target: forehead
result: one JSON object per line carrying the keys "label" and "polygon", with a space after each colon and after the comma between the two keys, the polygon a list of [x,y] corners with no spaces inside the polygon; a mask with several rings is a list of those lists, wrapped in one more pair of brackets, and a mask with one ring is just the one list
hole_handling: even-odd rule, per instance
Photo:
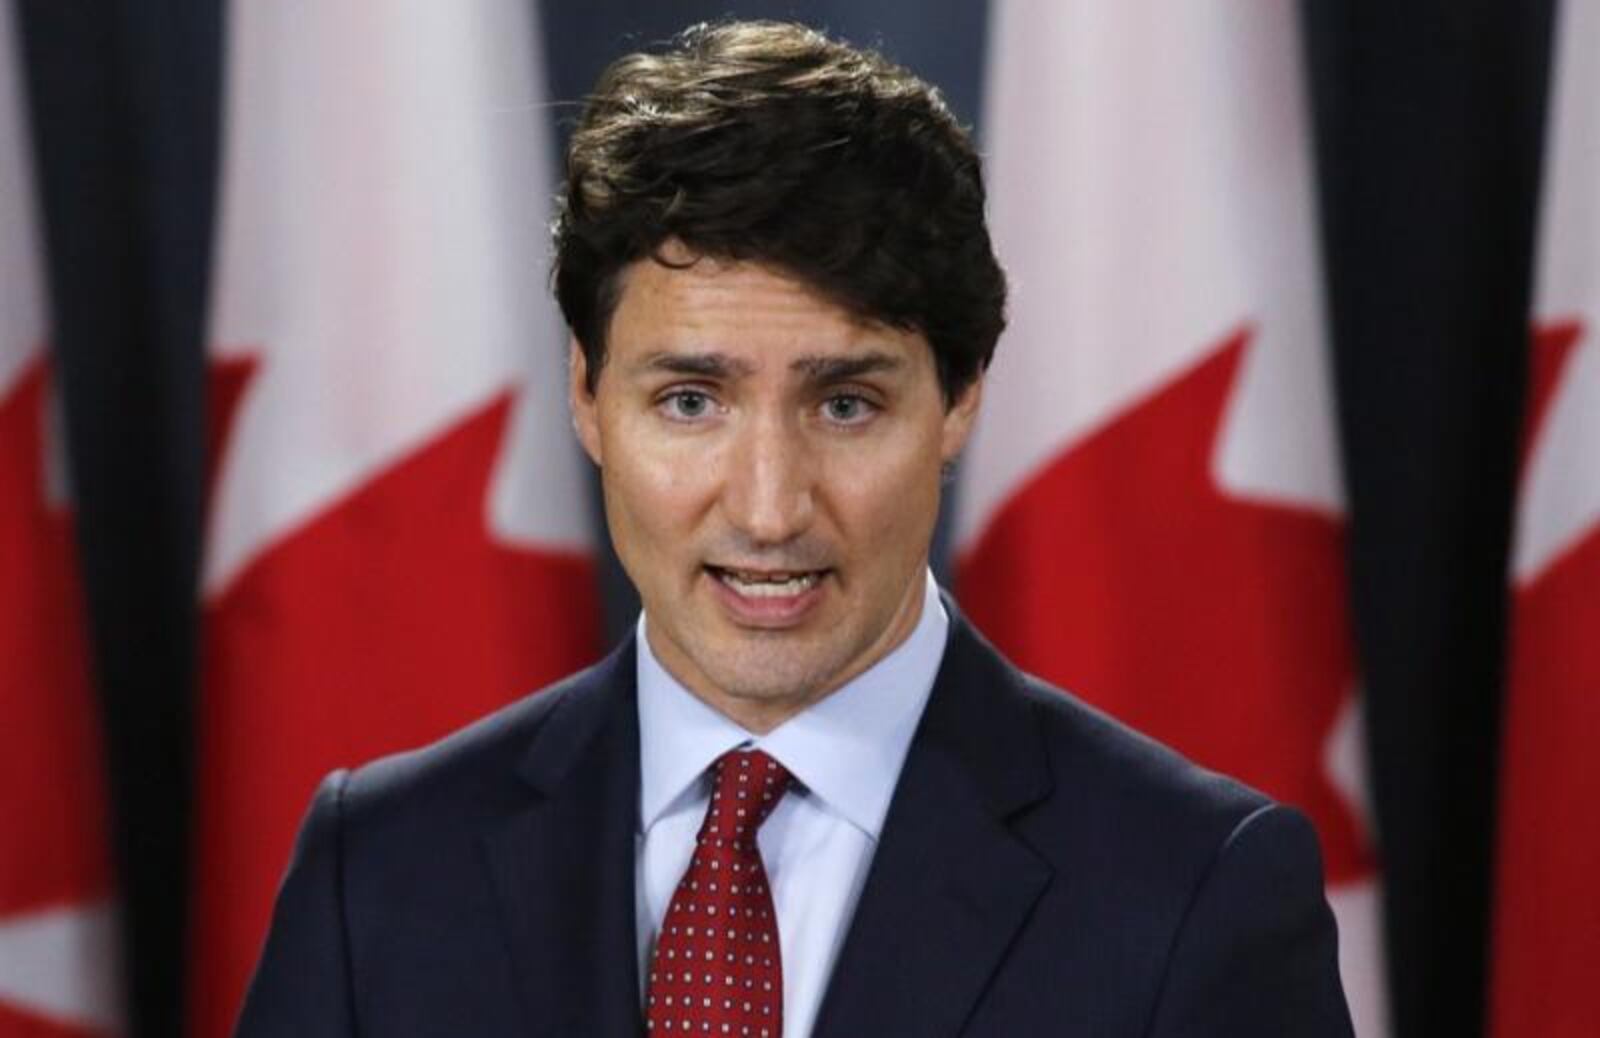
{"label": "forehead", "polygon": [[711,351],[738,356],[758,368],[764,359],[778,359],[801,353],[811,355],[850,354],[869,350],[899,354],[909,361],[931,362],[931,354],[922,335],[861,319],[792,276],[762,264],[701,257],[683,266],[669,266],[650,259],[638,260],[623,272],[621,290],[608,337],[613,362],[664,351]]}

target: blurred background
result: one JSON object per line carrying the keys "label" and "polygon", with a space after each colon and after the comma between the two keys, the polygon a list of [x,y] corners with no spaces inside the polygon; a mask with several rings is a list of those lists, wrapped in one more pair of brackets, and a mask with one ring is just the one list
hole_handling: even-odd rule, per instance
{"label": "blurred background", "polygon": [[977,623],[1020,663],[1214,766],[1304,808],[1319,826],[1351,1003],[1361,1035],[1595,1036],[1600,1022],[1600,461],[1600,5],[1581,2],[1367,4],[969,0],[830,2],[426,0],[7,0],[0,7],[0,1037],[227,1035],[303,808],[324,772],[424,742],[595,658],[630,625],[637,607],[607,548],[592,473],[575,448],[564,403],[565,334],[546,290],[549,206],[563,142],[605,62],[721,15],[796,19],[881,50],[936,83],[986,152],[993,232],[1014,289],[980,427],[947,500],[934,567]]}

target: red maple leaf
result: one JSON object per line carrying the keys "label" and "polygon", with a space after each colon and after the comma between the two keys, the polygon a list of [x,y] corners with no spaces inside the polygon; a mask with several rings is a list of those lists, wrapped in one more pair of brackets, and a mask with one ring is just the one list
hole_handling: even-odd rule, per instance
{"label": "red maple leaf", "polygon": [[[226,1036],[266,930],[272,901],[301,816],[318,780],[331,769],[423,744],[593,660],[598,642],[598,604],[591,562],[583,555],[505,545],[486,529],[488,489],[512,403],[510,393],[500,396],[336,502],[255,559],[205,608],[195,960],[193,1020],[200,1036]],[[249,381],[249,364],[220,368],[213,391],[216,456],[224,455],[232,411]]]}
{"label": "red maple leaf", "polygon": [[47,1019],[25,1012],[0,1005],[0,1034],[8,1038],[95,1038],[98,1032]]}
{"label": "red maple leaf", "polygon": [[1353,644],[1347,615],[1342,521],[1331,514],[1277,502],[1239,498],[1219,489],[1210,472],[1222,414],[1251,333],[1237,333],[1181,376],[1050,462],[1008,499],[959,566],[960,597],[975,621],[1018,665],[1062,686],[1208,766],[1224,771],[1307,811],[1319,828],[1330,882],[1352,881],[1373,871],[1373,854],[1350,804],[1328,779],[1325,756],[1334,725],[1354,686]]}
{"label": "red maple leaf", "polygon": [[105,841],[105,796],[98,714],[90,687],[71,514],[46,502],[44,469],[47,378],[43,363],[30,367],[0,401],[0,580],[0,689],[5,693],[0,715],[0,833],[18,841],[0,859],[0,914],[77,902],[105,894],[110,879]]}
{"label": "red maple leaf", "polygon": [[[106,795],[98,709],[90,684],[72,516],[47,502],[44,460],[49,377],[44,362],[34,362],[0,398],[0,837],[9,842],[0,852],[0,917],[102,899],[110,889],[110,868],[106,835]],[[44,1020],[15,1008],[0,1007],[0,1033],[26,1038],[63,1038],[88,1032]]]}
{"label": "red maple leaf", "polygon": [[[1600,961],[1600,896],[1593,885],[1600,874],[1600,827],[1595,821],[1600,795],[1600,529],[1600,517],[1514,590],[1502,776],[1491,1019],[1498,1035],[1589,1036],[1600,1033],[1600,1004],[1594,993],[1595,963]],[[1562,322],[1541,327],[1535,335],[1524,462],[1539,443],[1551,401],[1585,329],[1577,322]],[[1572,478],[1599,478],[1593,470]]]}

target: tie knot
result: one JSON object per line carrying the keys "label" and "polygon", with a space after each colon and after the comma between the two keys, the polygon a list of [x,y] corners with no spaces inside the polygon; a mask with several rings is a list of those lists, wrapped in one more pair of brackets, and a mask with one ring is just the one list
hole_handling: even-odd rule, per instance
{"label": "tie knot", "polygon": [[712,800],[706,818],[707,834],[740,843],[753,842],[754,835],[789,787],[793,777],[784,767],[762,750],[734,750],[723,755],[712,765],[713,783]]}

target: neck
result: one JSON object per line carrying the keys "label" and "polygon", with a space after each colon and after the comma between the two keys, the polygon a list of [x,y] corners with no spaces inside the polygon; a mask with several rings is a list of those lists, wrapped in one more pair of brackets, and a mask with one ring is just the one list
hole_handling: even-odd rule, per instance
{"label": "neck", "polygon": [[658,628],[647,623],[645,632],[650,651],[662,668],[692,695],[751,734],[762,736],[829,696],[881,661],[906,641],[916,629],[924,609],[925,585],[924,578],[914,581],[890,622],[871,644],[855,655],[852,661],[824,678],[795,689],[771,688],[732,689],[718,684],[685,652]]}

